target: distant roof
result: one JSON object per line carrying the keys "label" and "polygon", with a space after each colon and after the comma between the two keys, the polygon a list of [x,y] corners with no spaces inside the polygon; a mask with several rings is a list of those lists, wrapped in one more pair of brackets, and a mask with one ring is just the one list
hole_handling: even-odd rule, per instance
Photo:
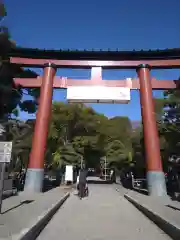
{"label": "distant roof", "polygon": [[11,49],[10,53],[9,51],[9,56],[13,57],[34,58],[56,59],[67,60],[144,60],[142,59],[150,60],[154,59],[158,60],[163,59],[180,59],[180,48],[169,49],[159,50],[160,49],[154,50],[134,50],[130,51],[110,50],[111,49],[105,50],[93,50],[95,49],[89,50],[83,50],[63,49],[57,50],[30,48],[26,48],[16,47]]}

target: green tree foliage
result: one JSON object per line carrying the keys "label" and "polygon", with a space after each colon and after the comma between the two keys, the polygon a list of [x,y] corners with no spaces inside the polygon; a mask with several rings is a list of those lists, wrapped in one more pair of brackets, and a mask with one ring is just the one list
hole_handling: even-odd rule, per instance
{"label": "green tree foliage", "polygon": [[[133,154],[133,150],[131,142],[131,125],[129,119],[124,117],[118,117],[110,119],[101,114],[96,113],[93,109],[82,104],[67,104],[60,102],[54,102],[52,108],[52,115],[50,125],[45,160],[46,158],[46,169],[57,169],[62,167],[67,164],[72,164],[78,167],[83,159],[88,167],[99,167],[101,157],[107,156],[109,165],[114,165],[121,168],[125,164],[129,164],[132,162]],[[18,165],[27,166],[28,156],[31,149],[31,144],[34,125],[34,121],[29,121],[24,123],[13,120],[8,122],[6,137],[6,139],[13,142],[13,153],[14,165]]]}
{"label": "green tree foliage", "polygon": [[[145,174],[146,164],[145,148],[144,144],[143,127],[141,124],[139,127],[135,128],[129,136],[131,136],[131,140],[132,144],[133,152],[134,153],[132,162],[134,163],[132,164],[135,169],[137,176],[141,176],[142,178],[142,173]],[[165,108],[167,101],[167,99],[156,99],[158,98],[154,99],[154,104],[155,112],[154,112],[156,119],[159,132],[160,142],[161,152],[163,160],[164,160],[164,150],[166,149],[167,145],[163,134],[161,134],[162,132],[162,120],[165,113]]]}
{"label": "green tree foliage", "polygon": [[[93,109],[82,104],[67,104],[60,102],[54,102],[52,108],[52,115],[50,124],[45,161],[46,159],[45,165],[47,169],[51,169],[53,170],[61,168],[67,164],[72,164],[75,166],[80,166],[82,159],[88,167],[99,167],[100,163],[100,159],[104,156],[106,156],[109,164],[120,168],[125,165],[130,165],[133,159],[134,153],[131,136],[132,133],[131,124],[128,118],[122,117],[117,117],[110,119],[101,114],[96,113]],[[34,121],[21,122],[13,120],[8,120],[6,127],[6,139],[9,141],[13,141],[13,154],[12,169],[16,169],[22,167],[26,167],[31,149],[31,144],[34,127]]]}
{"label": "green tree foliage", "polygon": [[[10,65],[9,60],[9,53],[11,49],[16,47],[15,42],[11,38],[7,27],[3,25],[3,21],[7,14],[5,6],[1,1],[0,6],[0,120],[5,119],[7,122],[7,118],[13,114],[17,117],[19,107],[22,110],[30,113],[34,113],[37,109],[37,100],[39,96],[39,89],[24,89],[20,86],[16,86],[13,80],[14,77],[23,77],[28,78],[37,77],[36,73],[30,70],[27,70],[15,65]],[[32,100],[24,100],[23,97],[24,94],[30,95],[32,98]]]}
{"label": "green tree foliage", "polygon": [[[172,155],[179,156],[180,136],[180,92],[177,88],[177,90],[169,90],[164,92],[164,98],[160,99],[154,99],[155,107],[155,112],[157,123],[159,133],[160,143],[160,148],[163,165],[165,172],[167,169],[169,159]],[[135,164],[137,165],[139,169],[145,167],[144,141],[143,136],[143,130],[141,126],[139,129],[135,129],[132,142],[134,151],[135,152],[134,159]]]}
{"label": "green tree foliage", "polygon": [[[46,155],[46,167],[49,169],[57,169],[62,167],[67,164],[72,164],[75,166],[79,166],[83,158],[88,167],[97,167],[100,163],[100,159],[105,156],[110,166],[115,166],[118,168],[123,168],[127,166],[133,166],[141,172],[145,171],[146,163],[145,165],[144,143],[142,126],[132,130],[131,123],[127,117],[116,117],[109,119],[103,115],[96,113],[93,109],[82,104],[67,104],[60,102],[54,102],[52,108],[52,114],[49,131]],[[160,135],[161,151],[163,161],[166,165],[168,156],[173,152],[178,151],[178,141],[174,140],[173,136],[178,135],[177,127],[177,123],[173,125],[168,123],[165,120],[166,112],[171,111],[170,106],[167,111],[167,102],[170,101],[168,97],[164,100],[155,99],[155,111]],[[19,122],[16,126],[14,123],[9,125],[7,139],[14,141],[14,156],[19,159],[24,159],[23,166],[27,165],[28,155],[31,149],[31,144],[34,122],[28,122],[23,125],[27,127],[21,128]]]}
{"label": "green tree foliage", "polygon": [[[0,66],[0,119],[10,117],[13,113],[16,117],[18,113],[18,108],[21,110],[31,113],[32,113],[36,112],[38,104],[37,99],[38,101],[39,93],[40,93],[39,89],[25,89],[20,87],[22,86],[16,86],[13,80],[13,77],[37,77],[36,73],[29,70],[25,70],[21,68],[4,63]],[[26,100],[22,97],[25,95],[32,96],[32,100]]]}
{"label": "green tree foliage", "polygon": [[5,6],[3,2],[0,2],[0,17],[2,18],[7,15],[6,9]]}
{"label": "green tree foliage", "polygon": [[10,50],[12,43],[9,39],[9,32],[7,26],[4,26],[4,19],[6,18],[7,14],[7,12],[5,6],[3,2],[1,2],[0,5],[0,53],[1,59],[5,57],[6,53]]}
{"label": "green tree foliage", "polygon": [[8,141],[12,141],[13,145],[12,154],[12,159],[10,167],[10,171],[11,170],[19,171],[22,168],[26,168],[28,163],[29,155],[31,148],[32,138],[34,126],[34,121],[28,120],[30,121],[23,122],[16,120],[10,120],[5,124],[6,130],[6,140]]}
{"label": "green tree foliage", "polygon": [[159,122],[159,130],[161,142],[161,148],[162,156],[165,167],[166,168],[168,160],[172,155],[179,157],[180,136],[180,92],[177,88],[176,90],[169,90],[164,92],[164,98],[163,113]]}
{"label": "green tree foliage", "polygon": [[101,114],[96,113],[93,109],[82,104],[67,104],[59,102],[53,102],[52,116],[49,133],[48,142],[48,147],[46,155],[47,157],[47,166],[61,166],[64,164],[70,163],[74,165],[79,165],[82,159],[84,159],[87,166],[95,167],[100,164],[100,158],[105,155],[107,155],[109,164],[115,163],[118,164],[122,161],[127,162],[131,162],[133,157],[133,152],[130,135],[132,130],[129,119],[124,117],[118,117],[110,119]]}

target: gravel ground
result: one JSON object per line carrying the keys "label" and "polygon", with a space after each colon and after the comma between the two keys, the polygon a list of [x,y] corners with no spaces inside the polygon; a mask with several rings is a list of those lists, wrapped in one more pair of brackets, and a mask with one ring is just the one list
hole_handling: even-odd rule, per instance
{"label": "gravel ground", "polygon": [[113,185],[90,185],[90,197],[79,200],[77,196],[72,194],[71,196],[41,233],[37,239],[40,240],[53,240],[57,239],[66,240],[142,240],[166,240],[170,238],[155,225],[124,198],[120,193],[116,191]]}

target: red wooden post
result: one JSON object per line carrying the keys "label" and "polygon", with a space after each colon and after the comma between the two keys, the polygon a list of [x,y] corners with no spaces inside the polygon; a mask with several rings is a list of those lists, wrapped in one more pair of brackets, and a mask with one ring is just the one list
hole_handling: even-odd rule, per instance
{"label": "red wooden post", "polygon": [[49,119],[51,114],[51,110],[53,90],[53,81],[56,71],[56,70],[55,66],[49,63],[44,66],[44,71],[41,89],[40,94],[39,106],[37,114],[35,127],[34,134],[32,142],[32,148],[30,156],[29,163],[26,175],[25,188],[25,190],[36,192],[40,192],[42,191],[42,187],[44,176],[44,157],[48,132]]}
{"label": "red wooden post", "polygon": [[144,136],[144,141],[146,156],[147,170],[147,174],[148,186],[149,194],[155,196],[163,196],[167,195],[165,180],[164,174],[163,172],[160,151],[160,146],[158,132],[156,123],[156,119],[154,109],[154,104],[152,94],[152,89],[150,75],[150,70],[148,65],[140,65],[137,71],[138,73],[140,85],[140,94],[141,110],[143,126]]}

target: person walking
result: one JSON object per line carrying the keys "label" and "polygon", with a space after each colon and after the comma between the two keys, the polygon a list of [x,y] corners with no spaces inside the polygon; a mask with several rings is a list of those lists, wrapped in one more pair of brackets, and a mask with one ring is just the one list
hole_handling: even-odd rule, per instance
{"label": "person walking", "polygon": [[85,192],[85,191],[87,180],[86,181],[87,175],[87,171],[84,166],[80,171],[79,176],[79,195],[81,200],[84,196]]}

